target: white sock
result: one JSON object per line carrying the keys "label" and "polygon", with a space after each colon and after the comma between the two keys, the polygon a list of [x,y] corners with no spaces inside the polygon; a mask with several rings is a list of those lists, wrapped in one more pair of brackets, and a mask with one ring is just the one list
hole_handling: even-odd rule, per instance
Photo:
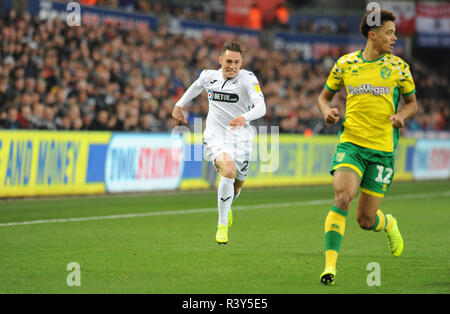
{"label": "white sock", "polygon": [[227,178],[222,176],[219,183],[218,190],[218,213],[219,211],[218,225],[223,224],[228,226],[228,213],[230,209],[231,205],[233,201],[234,191],[234,179]]}

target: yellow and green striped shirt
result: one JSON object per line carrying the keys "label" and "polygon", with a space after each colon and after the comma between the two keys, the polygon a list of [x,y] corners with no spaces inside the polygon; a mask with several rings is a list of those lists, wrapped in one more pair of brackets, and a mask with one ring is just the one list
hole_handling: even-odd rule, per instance
{"label": "yellow and green striped shirt", "polygon": [[410,70],[409,65],[400,58],[387,53],[378,59],[371,61],[364,60],[362,56],[362,50],[342,56],[337,60],[328,77],[325,87],[332,92],[337,92],[345,87],[347,93],[345,119],[341,130],[339,134],[340,142],[350,142],[363,147],[388,152],[393,152],[399,139],[399,130],[393,128],[389,117],[398,111],[400,95],[410,95],[415,93],[415,85]]}

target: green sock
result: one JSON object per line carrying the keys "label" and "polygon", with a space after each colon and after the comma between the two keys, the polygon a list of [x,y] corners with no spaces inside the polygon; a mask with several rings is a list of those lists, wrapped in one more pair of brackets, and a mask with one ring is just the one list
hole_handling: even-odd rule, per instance
{"label": "green sock", "polygon": [[373,224],[372,230],[376,232],[379,232],[383,230],[387,232],[389,231],[392,225],[392,221],[380,210],[378,209],[376,214],[375,221],[374,226]]}
{"label": "green sock", "polygon": [[335,206],[333,206],[330,210],[326,218],[325,223],[325,254],[326,264],[325,268],[332,266],[336,268],[337,257],[340,249],[341,244],[345,230],[346,218],[348,212]]}

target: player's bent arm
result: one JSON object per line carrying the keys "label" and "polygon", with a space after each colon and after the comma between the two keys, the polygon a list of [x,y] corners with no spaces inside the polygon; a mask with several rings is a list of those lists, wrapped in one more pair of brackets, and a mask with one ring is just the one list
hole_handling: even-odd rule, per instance
{"label": "player's bent arm", "polygon": [[335,92],[333,92],[327,89],[328,88],[323,88],[323,89],[319,96],[318,101],[318,105],[319,109],[323,116],[326,123],[333,124],[337,123],[339,120],[338,109],[336,108],[332,108],[331,109],[330,104],[335,94]]}
{"label": "player's bent arm", "polygon": [[230,121],[229,124],[232,128],[232,130],[236,129],[242,126],[248,121],[256,120],[257,119],[265,115],[266,111],[266,106],[263,98],[261,97],[262,98],[254,102],[253,107],[254,106],[251,110],[242,115],[235,118]]}
{"label": "player's bent arm", "polygon": [[184,113],[183,108],[185,104],[193,99],[199,95],[200,95],[203,89],[203,86],[201,82],[201,79],[199,78],[189,87],[180,99],[176,103],[172,112],[172,117],[178,122],[185,123],[187,122]]}
{"label": "player's bent arm", "polygon": [[247,121],[252,121],[264,116],[266,113],[266,107],[265,103],[264,98],[260,97],[262,98],[256,99],[253,103],[253,108],[249,111],[242,115],[246,120]]}
{"label": "player's bent arm", "polygon": [[258,81],[252,72],[247,72],[248,74],[245,82],[245,86],[252,105],[253,105],[252,109],[242,115],[246,120],[246,121],[250,121],[258,119],[266,114],[266,105],[264,100],[264,96],[262,92]]}
{"label": "player's bent arm", "polygon": [[175,105],[176,106],[183,108],[185,104],[193,99],[199,95],[200,95],[203,89],[203,85],[201,82],[200,78],[199,78],[189,87],[180,99],[179,99]]}
{"label": "player's bent arm", "polygon": [[392,124],[394,128],[401,128],[404,126],[404,122],[405,120],[414,116],[417,111],[417,101],[415,93],[414,94],[405,96],[403,96],[405,103],[405,104],[395,115],[391,116],[391,118]]}
{"label": "player's bent arm", "polygon": [[415,93],[407,96],[403,96],[405,103],[403,107],[397,114],[403,116],[401,117],[405,120],[414,116],[417,111],[417,101]]}

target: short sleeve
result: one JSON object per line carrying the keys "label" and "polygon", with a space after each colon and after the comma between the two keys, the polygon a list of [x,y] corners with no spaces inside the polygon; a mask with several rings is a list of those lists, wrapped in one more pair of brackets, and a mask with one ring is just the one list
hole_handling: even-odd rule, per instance
{"label": "short sleeve", "polygon": [[334,65],[326,81],[325,88],[332,92],[336,92],[340,91],[343,87],[344,86],[343,75],[343,71],[341,68],[338,60]]}
{"label": "short sleeve", "polygon": [[204,87],[207,75],[207,71],[209,70],[202,70],[197,80],[196,81],[197,87],[201,87],[202,88]]}
{"label": "short sleeve", "polygon": [[404,61],[400,68],[401,72],[400,79],[399,78],[398,86],[401,94],[405,96],[408,96],[414,94],[416,90],[415,88],[415,84],[413,80],[409,65],[405,62]]}

